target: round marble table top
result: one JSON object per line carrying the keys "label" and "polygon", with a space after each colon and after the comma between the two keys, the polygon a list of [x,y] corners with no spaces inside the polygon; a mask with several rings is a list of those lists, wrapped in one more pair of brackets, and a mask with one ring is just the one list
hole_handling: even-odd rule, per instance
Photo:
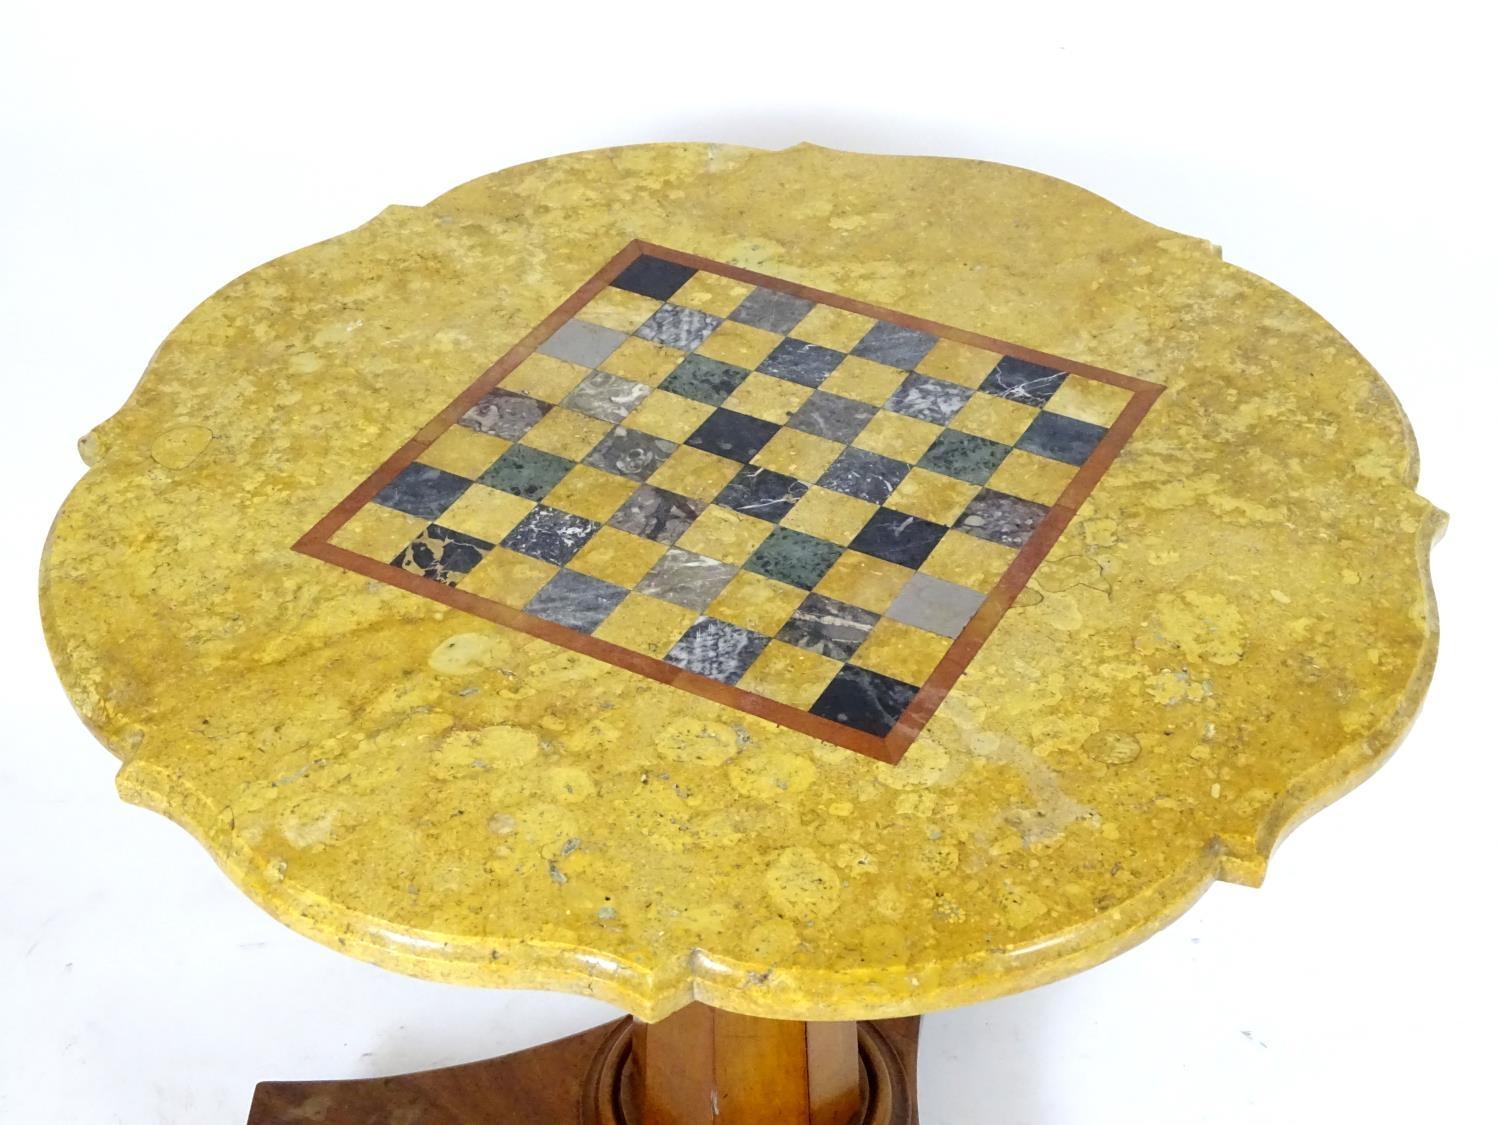
{"label": "round marble table top", "polygon": [[1152,226],[1079,189],[1031,172],[976,162],[682,144],[589,152],[505,170],[253,270],[205,301],[166,339],[125,408],[81,442],[90,469],[59,514],[42,566],[43,615],[59,673],[85,721],[121,760],[120,793],[189,828],[244,891],[295,930],[389,968],[441,980],[586,992],[654,1020],[695,999],[755,1016],[850,1019],[910,1014],[1015,991],[1099,962],[1169,922],[1216,878],[1255,883],[1288,827],[1374,770],[1409,724],[1435,660],[1436,624],[1425,560],[1443,516],[1415,494],[1416,448],[1392,393],[1346,341],[1292,296],[1222,261],[1213,245]]}

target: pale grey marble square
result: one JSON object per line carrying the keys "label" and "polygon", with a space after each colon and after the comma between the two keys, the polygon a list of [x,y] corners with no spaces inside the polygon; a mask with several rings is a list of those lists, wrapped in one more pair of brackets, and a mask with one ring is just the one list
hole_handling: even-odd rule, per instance
{"label": "pale grey marble square", "polygon": [[536,349],[543,354],[590,368],[596,367],[617,349],[626,337],[626,333],[573,318],[559,328]]}
{"label": "pale grey marble square", "polygon": [[961,631],[984,601],[984,595],[962,586],[921,573],[912,576],[886,611],[887,617],[943,636],[954,637]]}

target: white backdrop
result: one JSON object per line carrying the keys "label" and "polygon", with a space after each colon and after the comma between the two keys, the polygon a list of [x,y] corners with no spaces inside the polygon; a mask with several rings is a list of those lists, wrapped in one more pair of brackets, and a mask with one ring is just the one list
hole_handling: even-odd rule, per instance
{"label": "white backdrop", "polygon": [[614,1014],[598,1003],[554,995],[441,987],[376,971],[295,936],[252,907],[181,830],[115,799],[112,761],[72,715],[43,651],[34,598],[36,558],[50,517],[82,469],[72,443],[121,404],[160,339],[198,300],[256,263],[359,224],[390,202],[421,203],[471,176],[544,155],[610,144],[683,139],[973,156],[1036,168],[1083,185],[1155,222],[1221,243],[1227,259],[1273,279],[1319,309],[1382,370],[1407,407],[1425,452],[1422,491],[1455,517],[1434,562],[1446,631],[1437,679],[1414,735],[1378,777],[1298,831],[1276,857],[1263,890],[1218,886],[1183,920],[1141,948],[1067,982],[927,1020],[920,1074],[924,1120],[935,1125],[1468,1120],[1491,1113],[1496,989],[1493,940],[1494,660],[1493,473],[1479,467],[1498,430],[1494,34],[1476,3],[1433,0],[1416,8],[1311,3],[838,5],[499,5],[9,1],[0,20],[0,366],[4,416],[3,690],[8,721],[0,755],[0,1122],[241,1124],[256,1079],[372,1075],[485,1057],[580,1029]]}

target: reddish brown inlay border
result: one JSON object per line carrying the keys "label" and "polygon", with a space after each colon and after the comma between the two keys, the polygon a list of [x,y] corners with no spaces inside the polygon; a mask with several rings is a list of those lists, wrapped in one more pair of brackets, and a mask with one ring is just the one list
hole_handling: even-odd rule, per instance
{"label": "reddish brown inlay border", "polygon": [[[717,261],[634,239],[365,479],[292,546],[298,552],[584,654],[893,765],[911,745],[1124,446],[1164,388],[1158,384]],[[331,537],[424,450],[631,263],[642,254],[660,258],[984,349],[1053,367],[1132,391],[1132,397],[952,645],[889,733],[879,737],[701,675],[331,544]]]}

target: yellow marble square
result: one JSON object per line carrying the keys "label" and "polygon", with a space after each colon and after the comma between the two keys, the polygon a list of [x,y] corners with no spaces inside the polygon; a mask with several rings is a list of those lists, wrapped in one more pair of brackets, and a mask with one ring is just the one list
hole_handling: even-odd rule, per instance
{"label": "yellow marble square", "polygon": [[988,594],[1014,560],[1017,550],[955,530],[949,530],[920,568],[921,572]]}
{"label": "yellow marble square", "polygon": [[889,411],[879,411],[854,440],[853,445],[910,464],[916,463],[942,430],[942,426]]}
{"label": "yellow marble square", "polygon": [[632,591],[592,634],[603,640],[658,659],[663,658],[697,618],[697,612]]}
{"label": "yellow marble square", "polygon": [[952,644],[951,639],[884,617],[876,625],[852,658],[851,663],[914,685],[922,685]]}
{"label": "yellow marble square", "polygon": [[727,317],[743,300],[753,290],[753,286],[707,270],[700,270],[670,297],[671,303],[701,310],[720,317]]}
{"label": "yellow marble square", "polygon": [[600,370],[652,386],[656,385],[676,368],[685,357],[685,352],[633,336],[626,339],[600,366]]}
{"label": "yellow marble square", "polygon": [[1039,413],[1038,409],[982,392],[972,396],[949,423],[952,428],[1008,445],[1013,445]]}
{"label": "yellow marble square", "polygon": [[876,504],[817,486],[813,486],[781,521],[783,526],[846,546],[855,537],[877,510]]}
{"label": "yellow marble square", "polygon": [[782,339],[780,335],[749,325],[726,320],[695,350],[700,354],[747,369],[754,369],[771,352]]}
{"label": "yellow marble square", "polygon": [[919,372],[940,378],[972,388],[977,388],[998,363],[1001,357],[998,353],[946,339],[941,339],[916,367]]}
{"label": "yellow marble square", "polygon": [[557,567],[502,547],[497,547],[487,553],[478,565],[459,581],[459,588],[520,610],[541,587],[557,573]]}
{"label": "yellow marble square", "polygon": [[608,520],[633,493],[638,486],[634,481],[603,472],[587,465],[577,465],[546,495],[546,503],[550,506],[602,523]]}
{"label": "yellow marble square", "polygon": [[511,444],[508,440],[473,430],[461,425],[455,425],[448,429],[417,458],[421,463],[471,479],[477,479]]}
{"label": "yellow marble square", "polygon": [[587,368],[539,353],[532,353],[507,375],[499,385],[500,389],[528,395],[554,404],[566,397],[589,372]]}
{"label": "yellow marble square", "polygon": [[813,393],[811,388],[756,372],[749,375],[722,405],[726,408],[779,424],[784,425],[791,415]]}
{"label": "yellow marble square", "polygon": [[682,549],[734,564],[742,564],[772,531],[773,524],[717,505],[708,507],[678,540],[676,545]]}
{"label": "yellow marble square", "polygon": [[666,545],[607,526],[599,529],[568,563],[568,568],[630,589],[650,570],[666,551]]}
{"label": "yellow marble square", "polygon": [[773,639],[735,686],[803,710],[812,705],[842,665],[839,661]]}
{"label": "yellow marble square", "polygon": [[1046,410],[1106,427],[1111,426],[1132,397],[1132,391],[1077,374],[1070,374],[1048,401]]}
{"label": "yellow marble square", "polygon": [[743,569],[729,583],[706,609],[708,615],[766,635],[774,636],[806,597],[806,591]]}
{"label": "yellow marble square", "polygon": [[611,427],[608,423],[565,408],[555,408],[534,425],[520,440],[525,445],[576,461],[587,455]]}
{"label": "yellow marble square", "polygon": [[831,440],[785,427],[777,432],[753,459],[752,463],[786,474],[804,482],[816,481],[846,447]]}
{"label": "yellow marble square", "polygon": [[790,334],[797,339],[843,352],[847,352],[857,344],[876,322],[871,318],[842,310],[829,305],[816,304]]}
{"label": "yellow marble square", "polygon": [[686,439],[713,411],[713,407],[659,388],[652,391],[630,416],[629,424],[632,428],[679,443]]}
{"label": "yellow marble square", "polygon": [[605,286],[585,307],[578,315],[579,319],[628,333],[633,332],[661,307],[661,301],[611,286]]}
{"label": "yellow marble square", "polygon": [[822,390],[877,406],[883,405],[905,378],[906,372],[854,356],[848,356],[841,362],[821,385]]}
{"label": "yellow marble square", "polygon": [[1055,503],[1077,471],[1075,466],[1043,457],[1018,449],[1012,449],[987,483],[990,488],[1029,500],[1049,505]]}
{"label": "yellow marble square", "polygon": [[712,501],[742,467],[739,463],[687,446],[679,446],[651,476],[648,481],[655,486],[693,498],[706,501]]}
{"label": "yellow marble square", "polygon": [[848,551],[840,557],[815,588],[817,592],[877,613],[884,613],[915,571],[856,551]]}
{"label": "yellow marble square", "polygon": [[331,544],[382,562],[390,562],[428,526],[428,520],[371,503],[354,514],[330,539]]}
{"label": "yellow marble square", "polygon": [[490,543],[497,543],[517,525],[535,506],[535,502],[480,484],[473,484],[435,521],[443,526],[473,536]]}
{"label": "yellow marble square", "polygon": [[902,512],[945,525],[951,525],[979,491],[979,486],[935,473],[919,467],[911,470],[886,502],[886,506]]}

